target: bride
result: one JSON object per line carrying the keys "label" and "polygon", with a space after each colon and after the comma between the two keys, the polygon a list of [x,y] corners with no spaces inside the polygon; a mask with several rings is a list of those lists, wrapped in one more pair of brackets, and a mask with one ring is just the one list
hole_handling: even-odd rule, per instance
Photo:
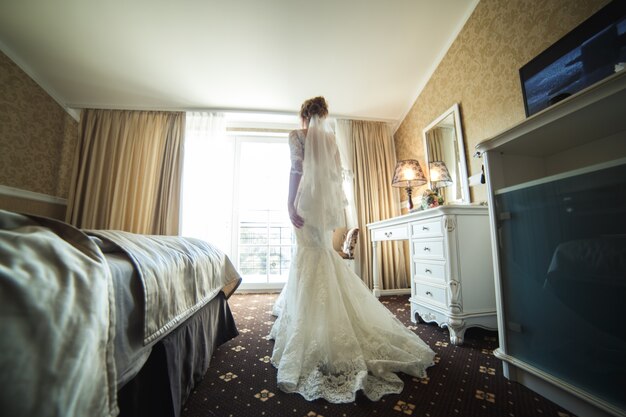
{"label": "bride", "polygon": [[370,400],[378,401],[383,395],[402,392],[403,383],[396,373],[400,372],[422,378],[426,376],[425,369],[433,364],[434,353],[427,344],[407,328],[376,299],[362,281],[333,249],[331,241],[332,230],[343,224],[346,201],[342,188],[339,156],[334,134],[328,125],[326,118],[328,111],[325,98],[317,97],[303,102],[300,115],[305,129],[292,131],[289,137],[292,165],[290,174],[288,203],[290,218],[295,228],[297,247],[286,285],[274,305],[274,314],[278,316],[269,334],[275,341],[271,362],[277,369],[278,388],[286,392],[297,392],[308,400],[323,398],[332,403],[354,402],[357,391],[361,390]]}

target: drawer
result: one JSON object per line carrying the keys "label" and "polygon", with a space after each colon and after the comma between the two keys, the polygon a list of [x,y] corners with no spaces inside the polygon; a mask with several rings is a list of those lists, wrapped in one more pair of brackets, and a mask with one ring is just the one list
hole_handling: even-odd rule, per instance
{"label": "drawer", "polygon": [[415,240],[411,241],[411,256],[414,261],[422,259],[436,259],[445,260],[444,255],[444,248],[443,239],[425,239]]}
{"label": "drawer", "polygon": [[398,240],[408,240],[408,232],[406,224],[394,227],[390,227],[373,231],[372,236],[373,241]]}
{"label": "drawer", "polygon": [[431,279],[439,281],[445,282],[445,263],[428,263],[417,260],[413,262],[414,268],[414,276],[426,279]]}
{"label": "drawer", "polygon": [[421,300],[424,300],[434,304],[438,304],[442,306],[446,306],[446,297],[445,288],[438,287],[414,280],[414,296]]}
{"label": "drawer", "polygon": [[443,233],[441,223],[441,218],[431,219],[420,221],[415,222],[410,224],[411,234],[411,238],[419,238],[434,237],[443,236]]}

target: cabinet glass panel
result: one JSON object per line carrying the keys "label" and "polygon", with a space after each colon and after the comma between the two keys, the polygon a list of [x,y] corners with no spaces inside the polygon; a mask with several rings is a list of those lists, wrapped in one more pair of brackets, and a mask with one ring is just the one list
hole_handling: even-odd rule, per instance
{"label": "cabinet glass panel", "polygon": [[498,217],[506,348],[508,354],[622,408],[626,408],[626,291],[626,164],[621,165],[500,192],[496,196],[496,210]]}

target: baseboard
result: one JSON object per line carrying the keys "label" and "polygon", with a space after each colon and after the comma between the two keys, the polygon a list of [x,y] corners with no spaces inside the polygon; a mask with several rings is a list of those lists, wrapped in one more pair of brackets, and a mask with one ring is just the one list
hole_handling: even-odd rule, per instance
{"label": "baseboard", "polygon": [[402,295],[408,294],[412,293],[410,288],[404,288],[402,289],[383,289],[379,290],[381,296]]}

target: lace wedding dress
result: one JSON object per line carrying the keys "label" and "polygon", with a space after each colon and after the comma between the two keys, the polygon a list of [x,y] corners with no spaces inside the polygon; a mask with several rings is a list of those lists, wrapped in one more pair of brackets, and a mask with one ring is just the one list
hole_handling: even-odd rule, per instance
{"label": "lace wedding dress", "polygon": [[[308,400],[323,398],[332,403],[354,402],[357,391],[361,390],[371,400],[376,401],[386,394],[402,392],[403,383],[396,373],[401,372],[418,377],[426,377],[425,369],[433,364],[434,353],[427,344],[405,326],[379,302],[361,280],[332,248],[331,230],[323,230],[312,225],[304,215],[305,225],[296,231],[297,248],[291,267],[288,282],[275,303],[273,311],[277,317],[269,336],[276,341],[271,360],[277,371],[278,388],[286,392],[297,392]],[[292,153],[292,170],[300,168],[304,146],[304,132],[298,130],[289,137]]]}

